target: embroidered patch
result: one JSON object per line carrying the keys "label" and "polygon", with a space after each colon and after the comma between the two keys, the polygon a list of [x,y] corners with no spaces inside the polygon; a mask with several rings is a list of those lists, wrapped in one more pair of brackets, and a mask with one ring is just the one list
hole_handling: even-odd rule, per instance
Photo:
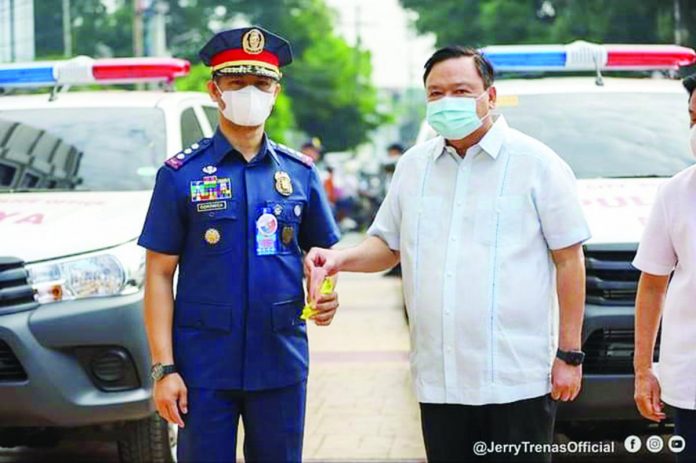
{"label": "embroidered patch", "polygon": [[218,178],[215,176],[208,176],[203,178],[203,180],[190,182],[190,187],[191,201],[195,203],[209,201],[213,201],[232,198],[231,182],[229,178]]}
{"label": "embroidered patch", "polygon": [[223,210],[227,208],[227,203],[224,201],[215,201],[217,202],[203,203],[197,204],[197,212],[207,212],[214,211]]}

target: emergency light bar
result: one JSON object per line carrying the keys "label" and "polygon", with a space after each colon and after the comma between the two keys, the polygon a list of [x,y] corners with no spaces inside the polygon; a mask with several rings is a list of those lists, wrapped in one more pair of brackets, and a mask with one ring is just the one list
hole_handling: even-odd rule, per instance
{"label": "emergency light bar", "polygon": [[533,45],[493,46],[485,47],[481,51],[492,63],[496,71],[592,71],[615,70],[638,71],[661,70],[676,70],[680,67],[690,65],[696,62],[696,53],[693,49],[674,45],[617,45],[613,44],[601,45],[582,41],[578,41],[567,45]]}
{"label": "emergency light bar", "polygon": [[187,75],[190,69],[190,63],[185,60],[173,58],[129,58],[95,59],[82,56],[70,60],[4,64],[0,65],[0,88],[83,85],[88,84],[120,84],[150,82],[162,82],[171,83],[175,78]]}

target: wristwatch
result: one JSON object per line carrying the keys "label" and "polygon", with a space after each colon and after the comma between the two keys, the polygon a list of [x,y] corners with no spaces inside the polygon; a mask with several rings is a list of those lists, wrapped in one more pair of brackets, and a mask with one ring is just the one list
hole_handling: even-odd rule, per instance
{"label": "wristwatch", "polygon": [[582,365],[585,357],[585,353],[581,351],[564,351],[558,348],[556,355],[557,359],[558,358],[567,364],[573,366],[577,366]]}
{"label": "wristwatch", "polygon": [[161,363],[157,363],[152,366],[151,371],[151,377],[155,382],[159,381],[163,378],[168,375],[176,372],[176,368],[174,364],[166,365],[162,365]]}

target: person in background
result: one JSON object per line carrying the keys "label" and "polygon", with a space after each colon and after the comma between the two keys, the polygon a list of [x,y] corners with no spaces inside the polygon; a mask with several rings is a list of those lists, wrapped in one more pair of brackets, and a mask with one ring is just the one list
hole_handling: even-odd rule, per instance
{"label": "person in background", "polygon": [[[667,418],[663,402],[671,406],[674,412],[675,434],[684,438],[684,450],[677,454],[677,462],[696,462],[696,166],[691,166],[676,175],[660,187],[633,264],[641,273],[636,301],[634,370],[635,374],[635,402],[642,416],[651,421],[659,422]],[[684,85],[689,94],[690,136],[691,151],[696,157],[696,74],[684,79]],[[656,339],[660,323],[662,327],[659,360],[655,371],[653,361]]]}

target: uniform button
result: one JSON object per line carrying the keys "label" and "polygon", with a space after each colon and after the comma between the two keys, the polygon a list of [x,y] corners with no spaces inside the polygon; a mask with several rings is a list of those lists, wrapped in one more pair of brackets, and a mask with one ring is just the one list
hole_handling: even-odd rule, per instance
{"label": "uniform button", "polygon": [[444,312],[446,313],[445,314],[448,316],[452,315],[450,314],[452,313],[448,310]]}
{"label": "uniform button", "polygon": [[460,201],[459,201],[455,204],[459,207],[463,206],[462,205],[462,202]]}
{"label": "uniform button", "polygon": [[458,241],[457,240],[457,238],[455,237],[451,237],[451,241],[454,242]]}
{"label": "uniform button", "polygon": [[448,272],[447,275],[448,278],[452,278],[453,277],[453,273],[452,272]]}

